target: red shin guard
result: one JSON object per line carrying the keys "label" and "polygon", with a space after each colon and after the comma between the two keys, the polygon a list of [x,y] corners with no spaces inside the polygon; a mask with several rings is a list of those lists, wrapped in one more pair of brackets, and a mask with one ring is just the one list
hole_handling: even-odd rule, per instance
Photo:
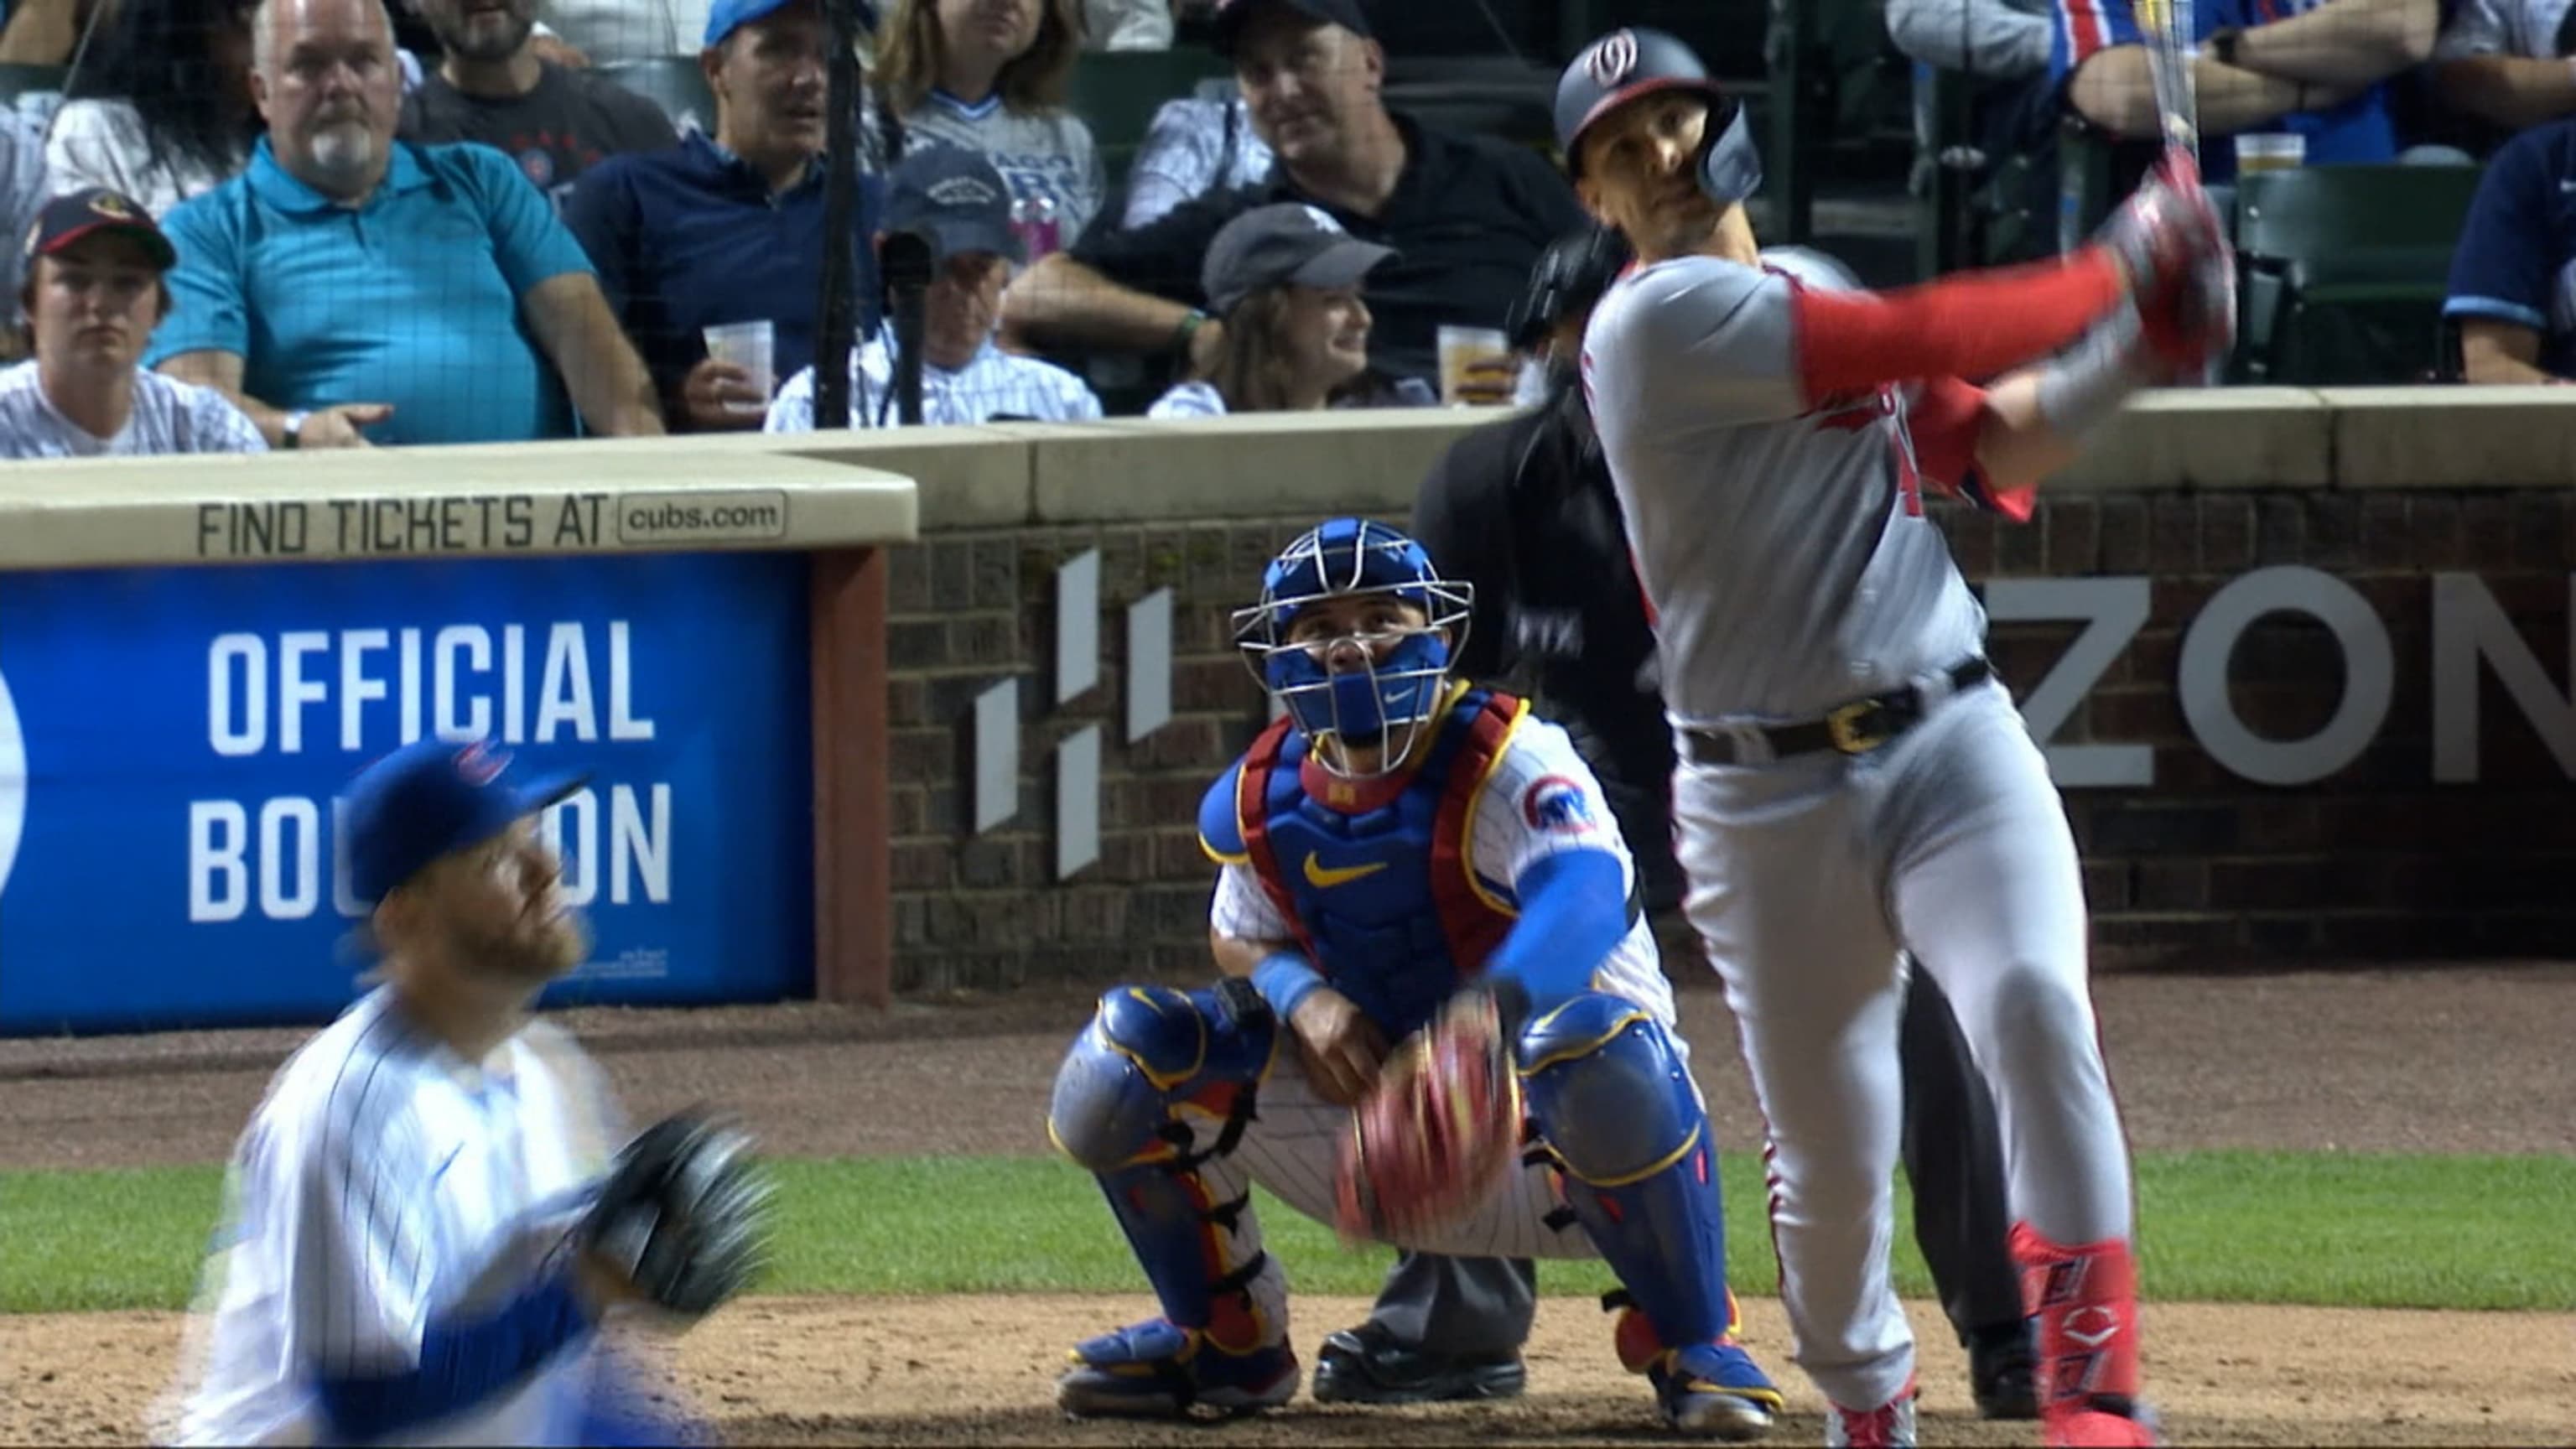
{"label": "red shin guard", "polygon": [[2010,1251],[2021,1272],[2024,1302],[2036,1325],[2040,1401],[2045,1416],[2084,1411],[2096,1397],[2110,1397],[2125,1405],[2137,1398],[2140,1382],[2135,1263],[2129,1245],[2119,1239],[2071,1247],[2049,1241],[2025,1223],[2015,1223],[2010,1236]]}

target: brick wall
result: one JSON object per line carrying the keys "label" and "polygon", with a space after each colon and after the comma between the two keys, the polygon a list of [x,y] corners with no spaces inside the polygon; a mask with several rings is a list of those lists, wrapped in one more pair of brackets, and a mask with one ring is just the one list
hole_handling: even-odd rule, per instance
{"label": "brick wall", "polygon": [[[2025,528],[1947,509],[1938,515],[1969,578],[2150,575],[2152,615],[2057,738],[2152,744],[2158,776],[2153,788],[2069,790],[2102,964],[2224,964],[2285,958],[2576,953],[2576,835],[2564,773],[2491,677],[2481,683],[2479,782],[2435,784],[2430,744],[2430,576],[2440,570],[2478,574],[2565,698],[2570,565],[2576,561],[2576,516],[2564,491],[2354,493],[2301,492],[2067,496]],[[1303,517],[935,534],[895,556],[890,606],[896,989],[1014,986],[1033,979],[1098,980],[1202,973],[1209,866],[1195,845],[1195,807],[1209,780],[1259,728],[1265,701],[1226,639],[1226,612],[1246,602],[1270,553],[1314,519]],[[2256,567],[2305,563],[2350,583],[2368,600],[2393,642],[2397,684],[2385,727],[2353,765],[2311,786],[2265,787],[2232,776],[2192,741],[2173,687],[2182,633],[2220,585]],[[2251,627],[2233,656],[2232,696],[2245,723],[2269,738],[2306,736],[2332,712],[2343,674],[2332,636],[2311,621],[2279,615]],[[969,725],[974,696],[1012,673],[1022,675],[1021,808],[1003,827],[970,836]],[[1124,606],[1163,586],[1175,590],[1173,720],[1136,745],[1124,741]],[[1104,724],[1100,861],[1061,883],[1054,881],[1054,742],[1087,723]],[[1054,568],[1087,548],[1102,550],[1099,683],[1060,708],[1053,703]],[[2020,696],[2063,654],[2081,624],[1998,625],[1993,656]]]}

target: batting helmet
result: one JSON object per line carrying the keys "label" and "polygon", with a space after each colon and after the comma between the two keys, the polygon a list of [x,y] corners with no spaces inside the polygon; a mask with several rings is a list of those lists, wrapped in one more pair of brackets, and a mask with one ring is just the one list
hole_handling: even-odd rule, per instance
{"label": "batting helmet", "polygon": [[1545,249],[1534,266],[1523,294],[1514,302],[1506,317],[1506,330],[1514,350],[1527,350],[1568,317],[1585,311],[1594,306],[1633,258],[1632,248],[1614,228],[1590,227],[1558,238]]}
{"label": "batting helmet", "polygon": [[1615,109],[1648,95],[1677,91],[1705,96],[1711,106],[1697,173],[1702,190],[1724,205],[1739,202],[1754,194],[1762,180],[1760,150],[1752,137],[1745,108],[1720,90],[1697,55],[1682,41],[1662,31],[1630,26],[1601,37],[1580,53],[1561,75],[1553,108],[1557,139],[1570,173],[1581,175],[1579,144],[1584,133]]}

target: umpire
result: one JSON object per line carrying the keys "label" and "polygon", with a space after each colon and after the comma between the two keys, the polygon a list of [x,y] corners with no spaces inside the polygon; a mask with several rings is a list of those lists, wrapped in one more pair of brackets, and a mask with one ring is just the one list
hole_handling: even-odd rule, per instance
{"label": "umpire", "polygon": [[[1614,489],[1576,373],[1581,341],[1593,307],[1630,259],[1617,233],[1589,229],[1561,238],[1542,254],[1511,324],[1513,346],[1546,359],[1549,387],[1536,406],[1463,436],[1433,468],[1417,497],[1412,530],[1446,578],[1473,583],[1475,605],[1459,669],[1467,678],[1522,680],[1541,713],[1568,729],[1593,765],[1640,868],[1647,908],[1668,923],[1686,889],[1673,849],[1668,790],[1675,759],[1660,689],[1657,655]],[[1981,1415],[1995,1420],[2036,1418],[2031,1355],[2017,1274],[2008,1253],[2002,1154],[1994,1110],[1946,999],[1926,972],[1911,972],[1902,1025],[1903,1163],[1914,1192],[1916,1233],[1946,1313],[1969,1353],[1971,1384]],[[1502,1271],[1527,1265],[1416,1259],[1400,1264],[1379,1307],[1380,1320],[1407,1286],[1429,1301],[1406,1306],[1434,1331],[1429,1341],[1489,1344],[1503,1322],[1480,1328],[1460,1321],[1481,1297],[1527,1332],[1529,1316]]]}

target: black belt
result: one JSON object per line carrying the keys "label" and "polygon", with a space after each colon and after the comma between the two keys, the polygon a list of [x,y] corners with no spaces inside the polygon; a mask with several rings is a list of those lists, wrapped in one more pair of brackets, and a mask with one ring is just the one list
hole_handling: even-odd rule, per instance
{"label": "black belt", "polygon": [[[1788,725],[1750,727],[1767,743],[1772,760],[1830,750],[1853,756],[1879,748],[1921,721],[1934,702],[1918,687],[1910,687],[1845,703],[1816,720]],[[1695,728],[1683,730],[1684,751],[1691,762],[1704,765],[1731,765],[1744,762],[1740,741],[1734,732]],[[1992,667],[1984,657],[1971,657],[1945,672],[1953,694],[1964,691],[1992,678]]]}

